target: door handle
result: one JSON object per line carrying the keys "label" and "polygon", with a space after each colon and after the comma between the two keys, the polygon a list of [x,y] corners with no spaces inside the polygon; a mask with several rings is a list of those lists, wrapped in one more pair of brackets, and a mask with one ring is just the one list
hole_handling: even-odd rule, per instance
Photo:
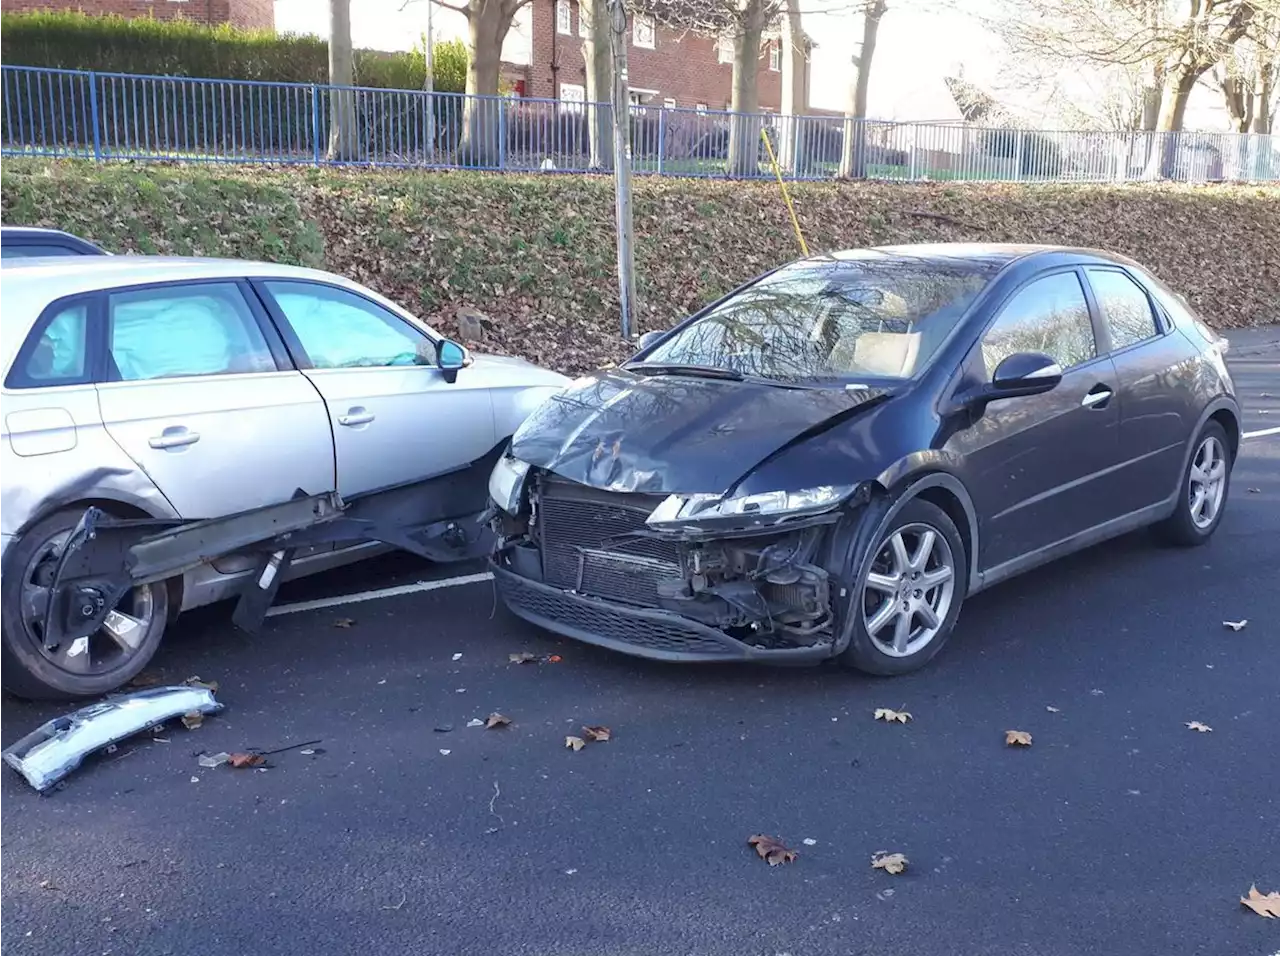
{"label": "door handle", "polygon": [[369,423],[375,420],[375,415],[359,405],[349,409],[347,413],[338,417],[338,424],[345,426],[355,426]]}
{"label": "door handle", "polygon": [[158,436],[152,436],[149,440],[150,447],[154,449],[167,449],[185,446],[196,443],[201,438],[199,433],[190,431],[184,427],[167,428]]}
{"label": "door handle", "polygon": [[1081,405],[1085,407],[1098,408],[1104,408],[1113,395],[1113,391],[1106,386],[1100,384],[1085,395],[1081,401]]}

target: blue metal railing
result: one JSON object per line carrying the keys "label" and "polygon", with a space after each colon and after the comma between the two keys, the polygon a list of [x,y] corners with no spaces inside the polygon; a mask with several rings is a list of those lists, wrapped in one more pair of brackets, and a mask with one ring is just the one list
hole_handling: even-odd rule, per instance
{"label": "blue metal railing", "polygon": [[[320,85],[155,76],[3,66],[0,70],[0,152],[6,155],[181,161],[585,172],[609,168],[609,144],[593,159],[588,127],[597,109],[612,117],[608,104]],[[629,116],[636,173],[672,176],[757,178],[771,176],[759,133],[766,129],[788,179],[830,179],[841,175],[890,180],[973,180],[1119,182],[1154,178],[1190,181],[1280,181],[1280,136],[1220,133],[1087,132],[980,128],[954,124],[894,122],[633,106]]]}

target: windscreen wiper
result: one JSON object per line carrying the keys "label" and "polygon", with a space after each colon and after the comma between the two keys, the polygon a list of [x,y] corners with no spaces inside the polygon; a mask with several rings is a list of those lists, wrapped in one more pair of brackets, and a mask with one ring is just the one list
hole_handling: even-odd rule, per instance
{"label": "windscreen wiper", "polygon": [[650,363],[637,363],[624,366],[625,370],[644,375],[679,375],[735,381],[743,381],[745,377],[743,373],[735,370],[720,367],[684,364]]}

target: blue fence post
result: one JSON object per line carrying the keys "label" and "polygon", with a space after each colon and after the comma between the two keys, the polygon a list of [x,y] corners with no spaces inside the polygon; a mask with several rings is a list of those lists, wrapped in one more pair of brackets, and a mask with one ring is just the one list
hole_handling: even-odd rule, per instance
{"label": "blue fence post", "polygon": [[311,88],[312,113],[313,164],[319,166],[321,161],[320,130],[319,86],[312,83]]}
{"label": "blue fence post", "polygon": [[99,105],[96,74],[91,70],[88,74],[88,79],[90,90],[90,116],[92,127],[93,157],[95,161],[101,161],[102,157],[100,128],[99,127]]}
{"label": "blue fence post", "polygon": [[662,175],[663,171],[665,150],[665,118],[667,111],[665,106],[659,114],[657,152],[657,162],[656,171],[658,175]]}
{"label": "blue fence post", "polygon": [[498,130],[498,169],[504,169],[506,164],[506,110],[507,104],[506,97],[501,96],[496,100],[498,108],[497,124]]}

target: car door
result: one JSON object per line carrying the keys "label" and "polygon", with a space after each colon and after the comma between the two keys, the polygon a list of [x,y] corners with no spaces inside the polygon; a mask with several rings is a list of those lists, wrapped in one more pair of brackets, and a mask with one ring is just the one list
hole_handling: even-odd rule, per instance
{"label": "car door", "polygon": [[349,496],[456,470],[486,455],[496,444],[492,397],[477,377],[461,369],[453,382],[434,364],[435,342],[422,328],[373,299],[343,287],[305,280],[261,279],[255,284],[276,318],[300,366],[323,397],[331,419],[336,453],[338,491]]}
{"label": "car door", "polygon": [[216,517],[290,499],[297,490],[312,494],[334,489],[333,438],[322,399],[307,379],[290,365],[286,353],[247,285],[232,279],[164,284],[105,293],[108,379],[96,387],[103,421],[109,434],[151,478],[184,518]]}
{"label": "car door", "polygon": [[1098,313],[1109,340],[1118,383],[1120,468],[1114,483],[1115,502],[1121,513],[1133,512],[1167,499],[1181,480],[1184,451],[1197,422],[1198,409],[1192,402],[1197,367],[1194,347],[1163,324],[1146,290],[1126,271],[1118,267],[1089,267],[1084,271]]}
{"label": "car door", "polygon": [[1107,485],[1117,463],[1119,418],[1116,377],[1110,358],[1100,349],[1080,276],[1074,268],[1041,275],[1025,283],[1003,304],[970,355],[971,367],[988,382],[1000,361],[1017,352],[1043,352],[1054,358],[1064,370],[1060,385],[1045,393],[990,402],[978,420],[951,438],[946,448],[964,456],[965,479],[979,515],[982,570],[989,570],[1051,546],[1115,516]]}

